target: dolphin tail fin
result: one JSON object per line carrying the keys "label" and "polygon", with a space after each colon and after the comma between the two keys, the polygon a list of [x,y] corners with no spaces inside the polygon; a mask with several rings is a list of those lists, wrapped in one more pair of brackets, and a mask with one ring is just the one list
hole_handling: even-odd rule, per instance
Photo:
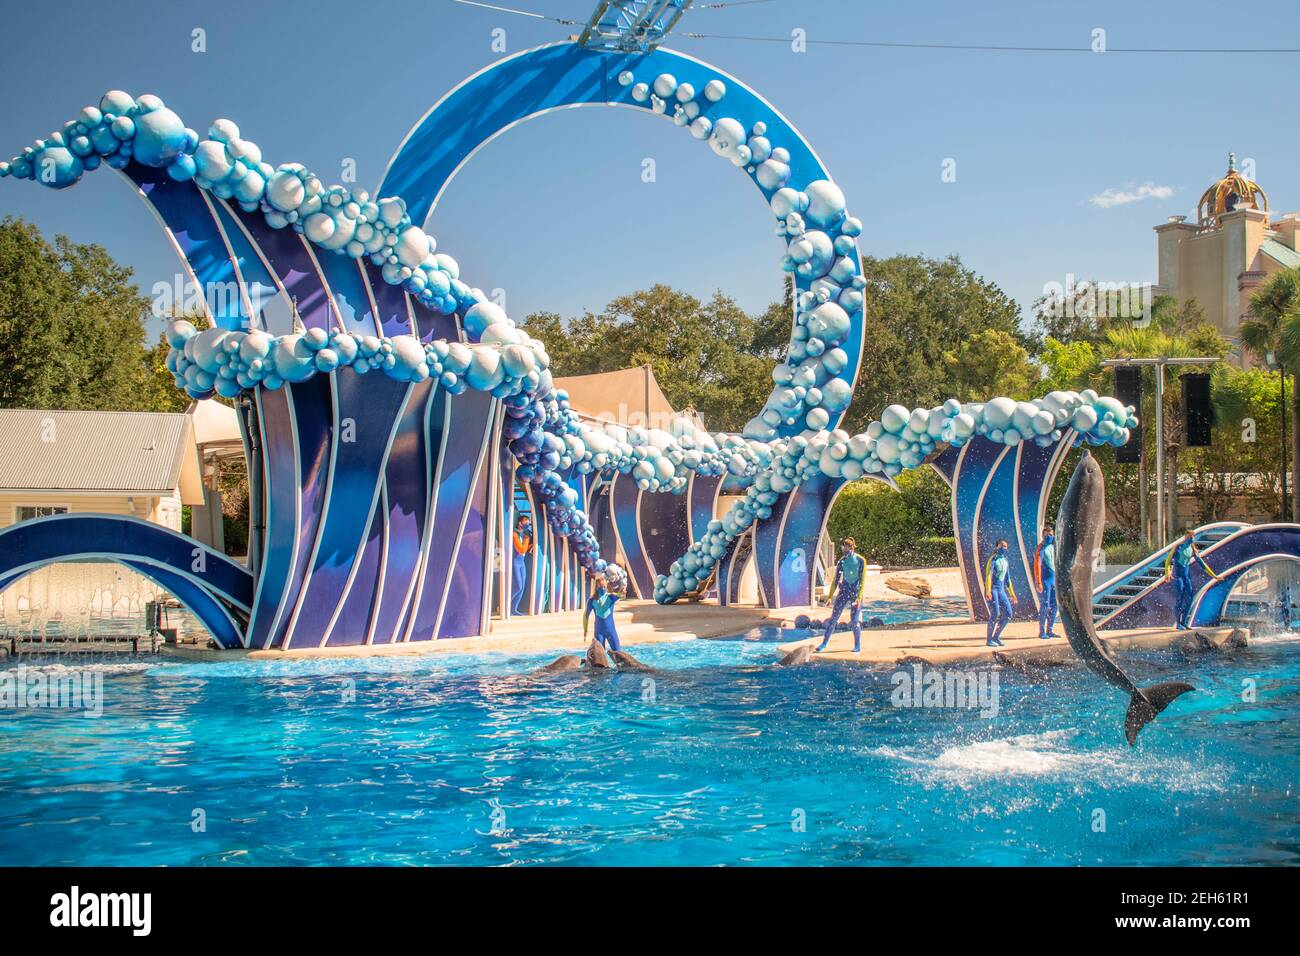
{"label": "dolphin tail fin", "polygon": [[1157,684],[1137,690],[1132,697],[1125,721],[1125,730],[1126,738],[1130,746],[1134,745],[1138,733],[1173,701],[1183,694],[1196,689],[1189,684],[1175,681]]}

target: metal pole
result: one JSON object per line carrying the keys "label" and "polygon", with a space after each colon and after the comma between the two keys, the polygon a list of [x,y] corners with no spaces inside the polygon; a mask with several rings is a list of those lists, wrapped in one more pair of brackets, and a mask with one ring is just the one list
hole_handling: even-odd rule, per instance
{"label": "metal pole", "polygon": [[1167,539],[1167,533],[1165,517],[1165,484],[1163,419],[1164,421],[1163,398],[1164,385],[1163,378],[1164,361],[1159,361],[1155,364],[1156,380],[1156,497],[1157,547],[1164,547]]}

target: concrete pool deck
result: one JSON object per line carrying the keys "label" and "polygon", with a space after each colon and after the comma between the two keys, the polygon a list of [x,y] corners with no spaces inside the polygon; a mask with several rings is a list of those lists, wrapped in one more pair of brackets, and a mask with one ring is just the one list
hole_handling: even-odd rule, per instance
{"label": "concrete pool deck", "polygon": [[[351,647],[295,647],[288,650],[222,650],[183,645],[160,647],[162,655],[189,660],[324,658],[419,655],[445,653],[501,653],[526,654],[580,650],[586,643],[582,633],[582,614],[578,610],[492,621],[490,634],[482,636]],[[779,624],[784,612],[751,607],[723,607],[706,603],[663,606],[652,601],[628,600],[619,603],[615,620],[621,643],[631,645],[734,635],[762,625]]]}
{"label": "concrete pool deck", "polygon": [[[187,645],[159,647],[163,656],[188,660],[353,658],[357,657],[481,653],[528,654],[579,652],[585,644],[580,612],[574,611],[493,621],[489,636],[352,647],[303,647],[286,650],[220,650]],[[825,617],[825,607],[769,609],[750,607],[721,607],[713,603],[658,605],[651,601],[631,600],[620,603],[615,622],[622,642],[626,646],[730,636],[763,626],[792,627],[797,616]],[[989,660],[992,649],[985,645],[985,625],[950,618],[863,629],[863,653],[853,654],[851,632],[839,631],[832,638],[828,651],[812,659],[818,662],[876,666],[895,663],[902,657],[915,657],[930,663]],[[1004,633],[1003,654],[1034,659],[1070,660],[1074,655],[1064,637],[1040,641],[1035,622],[1013,622]],[[1165,627],[1101,632],[1112,648],[1169,646],[1187,635]],[[1200,630],[1217,645],[1233,631],[1232,627]],[[773,646],[782,654],[805,644],[821,642],[819,636]]]}
{"label": "concrete pool deck", "polygon": [[[217,650],[193,645],[159,646],[163,656],[188,660],[354,658],[358,657],[498,653],[508,654],[575,653],[583,648],[581,612],[572,611],[491,621],[489,635],[431,641],[324,648],[305,646],[282,650]],[[768,609],[757,607],[722,607],[713,602],[660,605],[648,600],[627,599],[619,603],[615,618],[621,642],[626,646],[731,636],[764,626],[792,628],[800,615],[824,619],[829,610],[823,606]],[[851,632],[840,631],[833,635],[827,652],[814,656],[813,661],[873,666],[892,665],[905,656],[936,664],[990,659],[993,649],[985,645],[986,624],[950,618],[863,629],[863,653],[853,654]],[[1064,637],[1040,641],[1036,622],[1022,621],[1008,625],[1000,653],[1029,660],[1074,660],[1074,654]],[[1114,649],[1168,647],[1188,638],[1187,633],[1168,628],[1143,628],[1100,632]],[[965,599],[957,569],[925,569],[900,573],[905,577],[924,581],[931,587],[931,600]],[[884,584],[895,572],[868,575],[863,600],[895,602],[916,606],[925,602],[896,592]],[[1233,628],[1199,629],[1217,645],[1227,638]],[[819,636],[775,646],[781,654],[805,644],[820,644]]]}
{"label": "concrete pool deck", "polygon": [[[861,654],[854,654],[852,632],[836,631],[826,651],[813,657],[812,661],[874,666],[897,663],[901,658],[915,658],[930,664],[990,660],[994,651],[1026,661],[1071,661],[1077,659],[1064,636],[1043,640],[1038,637],[1038,624],[1031,621],[1011,622],[1003,633],[1004,648],[991,648],[986,645],[986,623],[949,619],[863,630]],[[1157,627],[1129,629],[1105,630],[1098,632],[1110,648],[1117,650],[1169,647],[1184,641],[1195,642],[1194,632],[1203,635],[1216,645],[1222,644],[1237,629],[1229,627],[1200,628],[1193,632]],[[817,637],[781,644],[778,649],[784,654],[806,644],[819,645],[822,637]],[[815,616],[824,609],[788,609],[784,612],[792,619],[795,610]],[[1062,627],[1058,622],[1057,633],[1062,635]]]}

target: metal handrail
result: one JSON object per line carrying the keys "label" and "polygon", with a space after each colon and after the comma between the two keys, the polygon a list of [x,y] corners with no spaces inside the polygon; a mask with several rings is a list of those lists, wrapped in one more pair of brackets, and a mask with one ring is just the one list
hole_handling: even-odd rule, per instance
{"label": "metal handrail", "polygon": [[[1157,563],[1178,544],[1177,540],[1159,549],[1140,561],[1132,565],[1101,585],[1094,587],[1093,592],[1094,602],[1115,586],[1130,578],[1138,576],[1145,569]],[[1219,529],[1232,529],[1234,532],[1252,526],[1244,522],[1224,521],[1210,523],[1194,529],[1194,535],[1198,540],[1206,533]]]}
{"label": "metal handrail", "polygon": [[[1203,532],[1218,528],[1232,528],[1231,533],[1210,545],[1201,555],[1207,559],[1220,549],[1244,534],[1275,528],[1297,529],[1300,525],[1294,523],[1274,522],[1258,525],[1241,522],[1217,522],[1197,528],[1194,533],[1198,536]],[[1094,622],[1099,628],[1117,615],[1132,606],[1163,583],[1163,574],[1137,594],[1132,596]],[[1122,575],[1103,586],[1110,587],[1122,578],[1136,576],[1135,572],[1154,563],[1161,555],[1166,553],[1178,542],[1174,542],[1154,554],[1144,562],[1135,565]],[[1099,588],[1093,595],[1094,605],[1101,592]]]}

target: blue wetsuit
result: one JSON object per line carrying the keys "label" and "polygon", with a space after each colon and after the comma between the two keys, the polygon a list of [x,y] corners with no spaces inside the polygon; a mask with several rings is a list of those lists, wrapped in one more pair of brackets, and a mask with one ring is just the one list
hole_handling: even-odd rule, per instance
{"label": "blue wetsuit", "polygon": [[588,601],[584,613],[584,635],[587,628],[588,616],[595,616],[595,637],[602,645],[615,652],[622,649],[615,627],[613,613],[618,596],[603,588],[599,588]]}
{"label": "blue wetsuit", "polygon": [[1036,584],[1040,599],[1039,616],[1040,638],[1052,637],[1057,613],[1057,600],[1055,588],[1056,558],[1055,554],[1054,535],[1050,532],[1045,535],[1036,552],[1035,559],[1035,570]]}
{"label": "blue wetsuit", "polygon": [[1192,607],[1193,591],[1190,569],[1195,560],[1199,560],[1209,576],[1213,577],[1214,573],[1195,548],[1195,542],[1183,539],[1168,552],[1165,564],[1166,573],[1172,575],[1176,593],[1176,628],[1185,629],[1190,627],[1190,615]]}
{"label": "blue wetsuit", "polygon": [[985,573],[985,591],[990,613],[987,632],[987,646],[1003,646],[1000,636],[1012,617],[1015,595],[1009,572],[1010,567],[1006,549],[1002,548],[996,551],[986,564]]}
{"label": "blue wetsuit", "polygon": [[854,652],[860,652],[861,632],[860,609],[862,593],[865,585],[865,560],[855,552],[850,552],[841,558],[837,564],[832,586],[833,606],[825,629],[823,641],[817,650],[825,649],[842,613],[846,607],[850,609],[850,616],[854,637]]}

